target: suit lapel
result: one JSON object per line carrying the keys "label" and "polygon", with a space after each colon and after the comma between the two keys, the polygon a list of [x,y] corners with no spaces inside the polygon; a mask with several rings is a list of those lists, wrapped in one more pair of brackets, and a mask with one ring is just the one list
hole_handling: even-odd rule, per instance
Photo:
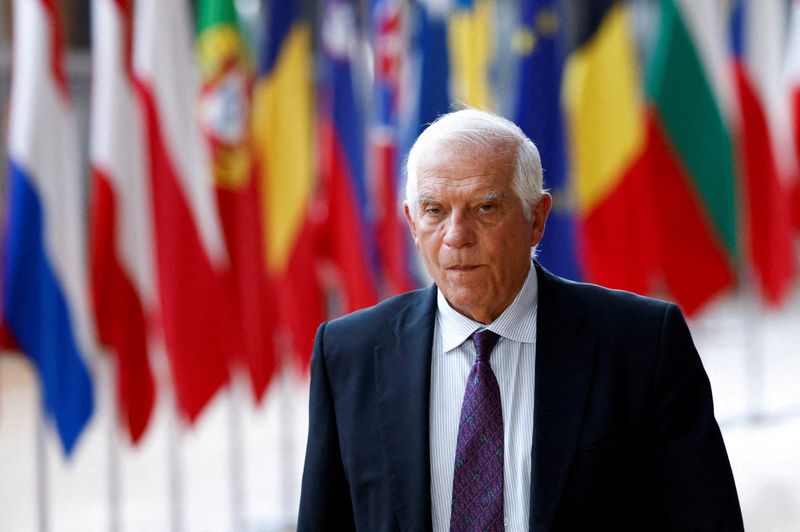
{"label": "suit lapel", "polygon": [[539,292],[537,319],[536,370],[535,381],[534,428],[532,452],[530,530],[536,532],[549,531],[563,489],[575,449],[589,390],[594,363],[594,338],[588,333],[584,323],[586,308],[576,300],[562,281],[537,265]]}
{"label": "suit lapel", "polygon": [[381,432],[388,469],[392,500],[401,530],[431,530],[429,431],[429,409],[431,354],[436,306],[436,286],[418,293],[405,309],[400,312],[392,323],[392,333],[385,343],[375,349],[375,369]]}

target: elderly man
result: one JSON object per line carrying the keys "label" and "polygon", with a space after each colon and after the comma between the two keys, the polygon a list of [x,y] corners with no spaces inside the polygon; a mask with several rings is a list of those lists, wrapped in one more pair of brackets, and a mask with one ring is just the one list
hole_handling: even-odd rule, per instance
{"label": "elderly man", "polygon": [[322,325],[316,337],[311,370],[310,422],[298,530],[485,530],[544,531],[742,530],[741,514],[726,451],[714,416],[709,382],[680,311],[674,305],[600,287],[566,281],[547,272],[530,258],[542,236],[552,200],[542,187],[542,171],[537,147],[513,123],[489,113],[468,109],[442,116],[421,134],[408,156],[405,213],[415,243],[435,284]]}

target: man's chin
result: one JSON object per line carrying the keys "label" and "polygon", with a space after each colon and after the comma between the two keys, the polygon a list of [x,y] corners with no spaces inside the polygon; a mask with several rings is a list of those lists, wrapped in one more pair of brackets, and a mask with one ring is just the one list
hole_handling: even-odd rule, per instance
{"label": "man's chin", "polygon": [[484,299],[477,292],[474,285],[466,287],[451,284],[442,291],[450,306],[459,312],[466,315],[471,315],[471,309],[481,308],[485,304]]}

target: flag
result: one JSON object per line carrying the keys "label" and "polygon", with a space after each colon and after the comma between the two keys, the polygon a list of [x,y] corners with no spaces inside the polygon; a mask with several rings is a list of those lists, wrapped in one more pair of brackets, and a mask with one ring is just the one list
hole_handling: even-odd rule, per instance
{"label": "flag", "polygon": [[369,210],[364,158],[365,150],[362,110],[357,104],[356,88],[351,63],[351,59],[358,41],[353,2],[346,0],[328,0],[324,6],[322,41],[324,75],[320,97],[319,125],[321,178],[320,192],[326,215],[323,231],[320,236],[320,259],[326,262],[335,279],[333,287],[342,298],[341,311],[349,312],[374,304],[377,300],[374,276],[376,264],[374,236]]}
{"label": "flag", "polygon": [[59,16],[54,0],[18,0],[14,5],[13,77],[11,86],[8,146],[9,173],[2,270],[2,318],[20,349],[33,361],[41,384],[42,401],[46,414],[54,419],[64,451],[69,456],[93,412],[93,392],[89,366],[95,347],[85,279],[86,255],[83,185],[80,173],[76,124],[65,71]]}
{"label": "flag", "polygon": [[739,154],[743,210],[743,229],[750,266],[756,287],[767,304],[776,305],[783,301],[791,287],[794,276],[794,257],[790,202],[790,177],[795,171],[791,144],[788,95],[784,88],[781,70],[781,60],[783,41],[784,3],[779,0],[768,0],[761,2],[739,0],[734,3],[732,11],[732,68],[738,94],[739,112]]}
{"label": "flag", "polygon": [[372,36],[374,55],[374,118],[370,128],[371,173],[373,182],[376,237],[380,259],[384,292],[393,295],[413,289],[414,283],[411,274],[410,241],[401,212],[398,197],[401,185],[401,165],[398,148],[401,139],[400,124],[400,115],[408,112],[409,101],[407,84],[408,58],[408,28],[407,11],[400,0],[374,0]]}
{"label": "flag", "polygon": [[655,274],[657,251],[655,246],[651,178],[646,155],[646,118],[637,69],[634,44],[626,7],[620,2],[595,0],[585,7],[586,15],[575,28],[574,45],[564,69],[564,103],[568,120],[571,184],[574,188],[576,205],[579,245],[585,279],[607,286],[644,293],[649,291]]}
{"label": "flag", "polygon": [[714,0],[660,0],[660,23],[656,45],[645,76],[646,90],[649,101],[648,148],[655,172],[655,194],[658,199],[653,215],[658,223],[659,237],[663,250],[661,257],[664,278],[671,293],[687,314],[695,313],[716,295],[733,286],[735,266],[740,258],[737,230],[733,147],[728,125],[733,96],[726,56],[725,21]]}
{"label": "flag", "polygon": [[296,2],[273,0],[265,11],[268,23],[260,56],[252,109],[253,156],[257,171],[264,244],[260,248],[264,254],[267,272],[273,291],[278,325],[287,332],[288,345],[281,347],[293,351],[301,366],[306,367],[310,358],[315,331],[324,317],[325,304],[316,269],[315,219],[311,201],[315,189],[313,127],[313,67],[310,24],[299,10]]}
{"label": "flag", "polygon": [[227,277],[228,259],[213,190],[209,152],[200,131],[195,110],[198,87],[194,70],[191,24],[186,3],[143,0],[136,4],[134,28],[134,76],[146,127],[150,183],[154,217],[156,262],[161,322],[179,410],[192,423],[216,392],[228,379],[228,343],[226,336],[230,323],[230,307]]}
{"label": "flag", "polygon": [[412,94],[412,120],[405,126],[408,131],[406,142],[408,149],[424,129],[437,118],[450,110],[450,98],[449,83],[451,70],[447,44],[447,3],[439,0],[421,0],[412,6],[416,8],[417,28],[415,33],[413,49],[414,63],[414,86]]}
{"label": "flag", "polygon": [[[795,159],[800,165],[800,0],[792,0],[790,11],[788,35],[786,42],[784,73],[790,100],[789,114],[793,123],[793,131]],[[793,223],[795,229],[800,229],[800,174],[793,182],[793,197],[792,201]]]}
{"label": "flag", "polygon": [[454,99],[472,107],[489,110],[493,107],[493,102],[491,74],[494,58],[493,36],[495,16],[495,0],[455,0],[455,4],[450,15],[448,23],[448,40],[450,55]]}
{"label": "flag", "polygon": [[238,17],[233,0],[203,0],[198,4],[197,47],[202,76],[202,83],[199,106],[202,131],[212,151],[212,165],[218,205],[230,259],[235,305],[232,314],[239,344],[235,346],[234,358],[248,369],[253,394],[257,400],[261,399],[275,370],[275,354],[272,340],[275,326],[264,255],[259,192],[251,154],[250,115],[253,71],[247,44],[240,30]]}
{"label": "flag", "polygon": [[155,300],[152,212],[150,189],[146,173],[144,125],[132,81],[131,60],[132,3],[128,0],[93,0],[93,77],[90,154],[91,172],[90,244],[90,272],[92,301],[99,339],[115,356],[117,397],[120,416],[133,442],[137,442],[145,431],[153,408],[155,393],[154,381],[148,357],[148,340]]}
{"label": "flag", "polygon": [[537,259],[549,270],[561,276],[576,280],[584,279],[578,259],[574,205],[568,179],[566,135],[560,95],[565,59],[565,39],[566,23],[558,2],[551,0],[523,0],[520,6],[519,25],[513,37],[512,46],[518,57],[518,71],[514,120],[539,149],[544,170],[544,184],[553,197],[553,208],[548,218],[546,234],[538,247]]}

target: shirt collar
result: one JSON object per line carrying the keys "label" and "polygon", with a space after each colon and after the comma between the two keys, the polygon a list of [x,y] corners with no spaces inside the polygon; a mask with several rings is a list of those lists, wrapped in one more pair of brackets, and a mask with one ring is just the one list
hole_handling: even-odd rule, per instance
{"label": "shirt collar", "polygon": [[492,323],[485,325],[471,319],[461,314],[451,307],[440,289],[437,289],[437,318],[441,328],[443,352],[448,352],[458,347],[476,331],[483,328],[488,329],[505,338],[522,343],[534,343],[536,335],[535,326],[537,312],[538,290],[538,282],[535,268],[531,265],[523,286],[513,301]]}

